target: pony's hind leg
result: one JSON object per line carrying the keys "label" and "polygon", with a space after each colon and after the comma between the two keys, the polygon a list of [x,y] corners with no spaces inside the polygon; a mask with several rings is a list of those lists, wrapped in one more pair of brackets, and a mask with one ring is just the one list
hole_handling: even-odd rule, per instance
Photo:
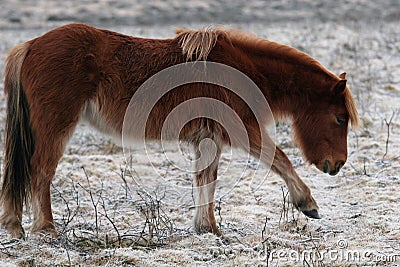
{"label": "pony's hind leg", "polygon": [[[33,215],[33,220],[31,232],[48,232],[56,236],[56,233],[52,213],[50,193],[51,182],[55,174],[58,163],[63,154],[64,149],[78,122],[84,105],[88,101],[88,97],[79,93],[83,91],[76,88],[69,88],[60,84],[55,90],[50,86],[43,86],[40,91],[35,96],[30,95],[30,107],[31,117],[30,122],[35,141],[34,150],[31,161],[31,200]],[[57,94],[51,94],[47,92],[57,90]],[[35,98],[40,94],[42,98]],[[43,88],[50,88],[47,91]],[[71,94],[62,94],[68,92]],[[35,91],[32,88],[31,92]]]}
{"label": "pony's hind leg", "polygon": [[218,164],[221,152],[222,144],[222,140],[216,135],[211,133],[207,135],[203,135],[193,143],[195,148],[196,155],[195,170],[195,183],[196,197],[195,201],[196,207],[194,222],[196,232],[200,233],[207,232],[211,232],[217,235],[221,235],[221,233],[217,227],[214,212],[214,195],[216,187]]}
{"label": "pony's hind leg", "polygon": [[[63,153],[64,147],[78,121],[80,108],[76,108],[75,114],[68,109],[68,113],[58,110],[55,104],[51,106],[35,105],[31,105],[31,115],[28,127],[30,128],[33,134],[34,144],[33,154],[29,159],[29,182],[25,185],[23,189],[30,198],[34,218],[31,230],[34,232],[41,231],[46,231],[56,235],[51,209],[50,190],[51,181],[55,173],[59,160]],[[13,201],[13,197],[3,197],[2,202],[2,213],[0,217],[1,224],[15,237],[24,237],[24,232],[21,223],[22,217],[23,201]],[[49,110],[55,111],[49,114]],[[58,103],[56,101],[51,103]]]}
{"label": "pony's hind leg", "polygon": [[58,163],[63,153],[65,145],[70,137],[77,123],[78,119],[77,117],[74,121],[70,121],[67,125],[59,124],[57,125],[57,122],[51,122],[56,124],[60,130],[55,132],[42,129],[36,131],[35,146],[35,151],[32,158],[31,165],[31,190],[33,218],[33,222],[31,228],[31,232],[47,232],[55,236],[57,235],[55,229],[52,213],[50,193],[51,182],[55,174]]}
{"label": "pony's hind leg", "polygon": [[11,235],[11,236],[16,238],[20,238],[24,237],[24,230],[21,224],[22,216],[22,211],[23,207],[22,204],[18,203],[17,206],[8,199],[6,199],[2,201],[2,211],[0,215],[0,222],[6,229]]}

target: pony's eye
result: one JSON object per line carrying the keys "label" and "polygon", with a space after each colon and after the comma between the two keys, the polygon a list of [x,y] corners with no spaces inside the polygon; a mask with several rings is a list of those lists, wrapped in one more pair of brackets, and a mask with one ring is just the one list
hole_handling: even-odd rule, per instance
{"label": "pony's eye", "polygon": [[340,125],[345,125],[345,124],[347,121],[347,119],[342,117],[336,117],[336,123]]}

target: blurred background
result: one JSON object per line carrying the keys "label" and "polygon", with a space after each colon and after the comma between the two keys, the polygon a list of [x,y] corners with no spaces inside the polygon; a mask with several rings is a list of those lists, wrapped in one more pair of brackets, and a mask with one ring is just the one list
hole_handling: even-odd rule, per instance
{"label": "blurred background", "polygon": [[375,23],[379,21],[398,21],[400,16],[400,1],[396,0],[375,1],[359,0],[331,1],[296,0],[257,0],[245,1],[241,0],[203,1],[167,0],[150,1],[144,0],[90,0],[68,1],[57,0],[53,1],[47,0],[6,0],[1,2],[0,17],[0,28],[43,27],[71,22],[82,22],[100,26],[108,26],[112,25],[127,26],[150,25],[154,26],[170,24],[189,25],[194,23],[219,24],[259,22],[268,25],[279,22],[338,22],[342,23],[349,22],[362,22]]}

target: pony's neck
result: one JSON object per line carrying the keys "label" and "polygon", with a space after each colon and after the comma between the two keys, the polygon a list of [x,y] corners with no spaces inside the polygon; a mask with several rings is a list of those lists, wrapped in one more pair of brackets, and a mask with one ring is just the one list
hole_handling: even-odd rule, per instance
{"label": "pony's neck", "polygon": [[233,40],[235,48],[240,50],[243,54],[247,56],[254,65],[254,70],[247,73],[258,85],[263,92],[269,102],[274,115],[278,117],[292,117],[312,104],[313,100],[327,93],[330,88],[336,82],[338,78],[324,67],[317,61],[308,55],[291,47],[262,39],[246,39],[242,40]]}

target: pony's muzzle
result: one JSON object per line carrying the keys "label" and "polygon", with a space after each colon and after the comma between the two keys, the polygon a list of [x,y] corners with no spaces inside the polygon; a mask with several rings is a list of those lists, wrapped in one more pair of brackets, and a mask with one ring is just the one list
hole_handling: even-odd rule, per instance
{"label": "pony's muzzle", "polygon": [[335,166],[332,170],[330,164],[330,163],[327,159],[324,164],[324,168],[323,169],[324,173],[329,173],[331,175],[336,175],[342,167],[345,164],[343,163],[345,162],[341,161],[336,162]]}

